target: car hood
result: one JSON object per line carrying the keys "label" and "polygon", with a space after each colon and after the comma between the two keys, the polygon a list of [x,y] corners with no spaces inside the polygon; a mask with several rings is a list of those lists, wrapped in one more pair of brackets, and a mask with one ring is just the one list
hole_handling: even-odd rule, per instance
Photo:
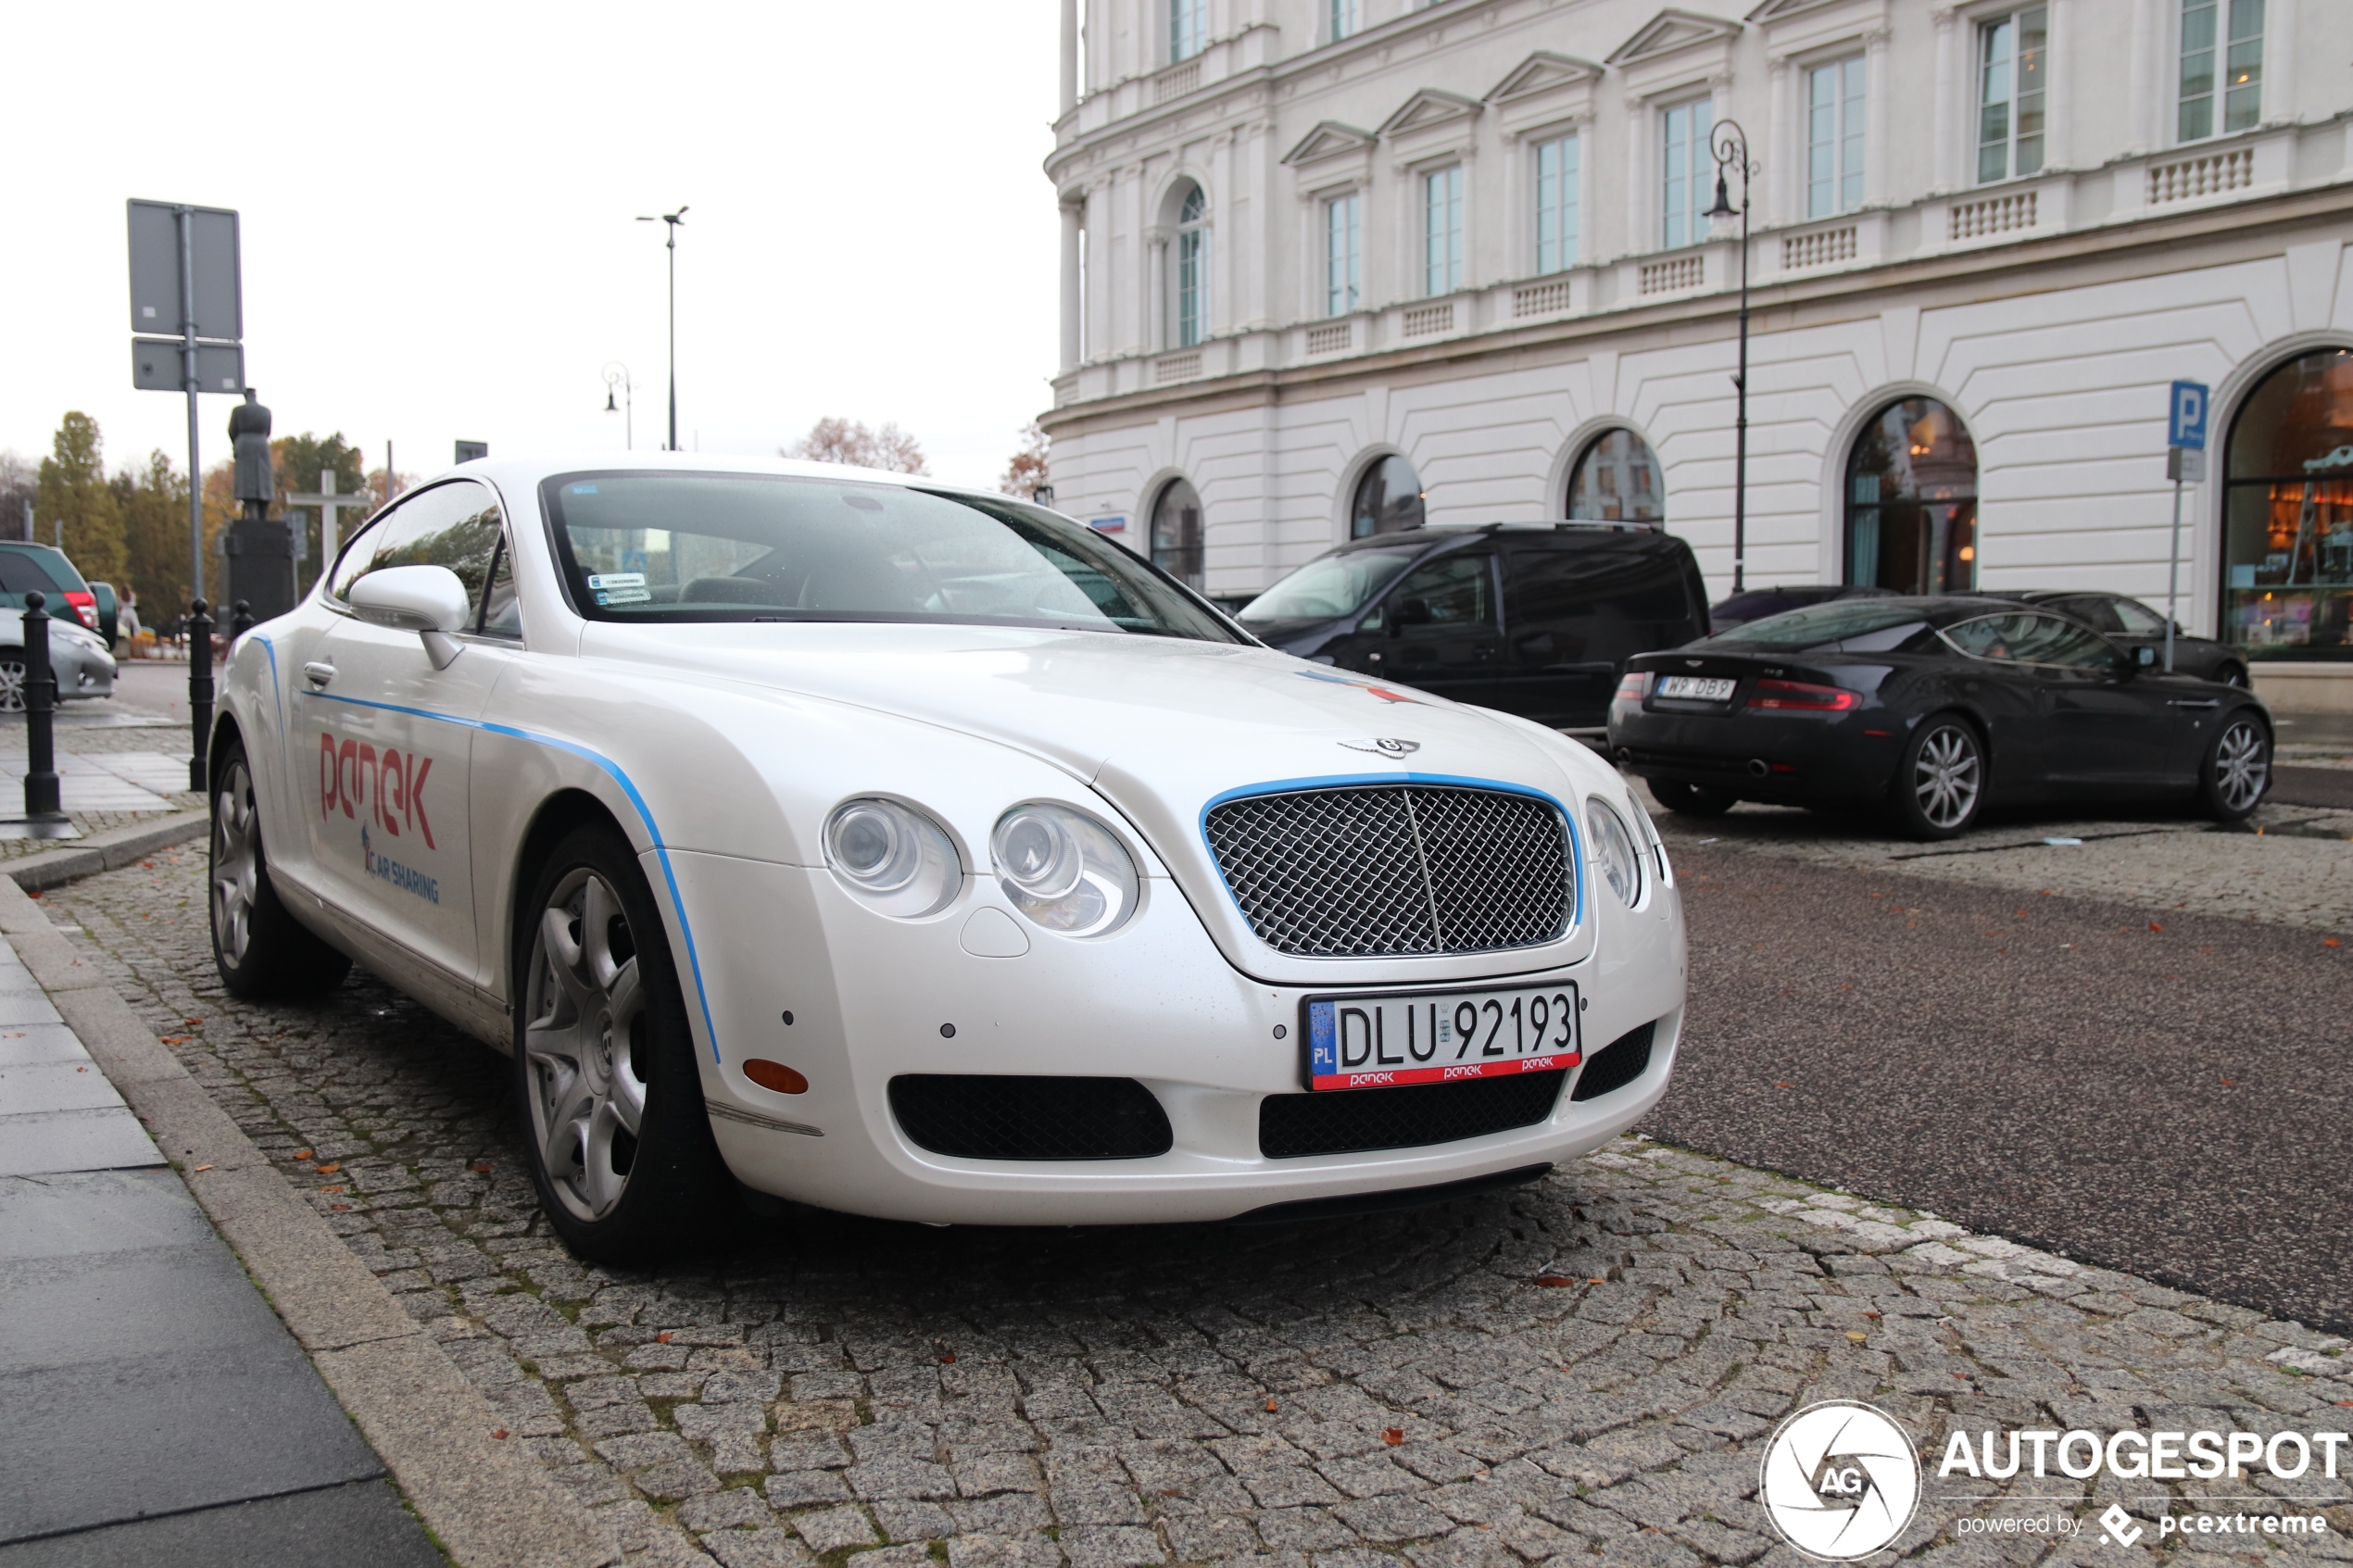
{"label": "car hood", "polygon": [[1197,908],[1233,909],[1201,833],[1201,815],[1221,796],[1279,785],[1414,779],[1504,783],[1555,797],[1576,820],[1575,798],[1615,776],[1594,757],[1507,718],[1252,646],[1128,635],[982,627],[853,624],[623,627],[592,622],[583,634],[583,657],[610,658],[884,711],[1019,748],[1048,760],[1090,784],[1142,831]]}

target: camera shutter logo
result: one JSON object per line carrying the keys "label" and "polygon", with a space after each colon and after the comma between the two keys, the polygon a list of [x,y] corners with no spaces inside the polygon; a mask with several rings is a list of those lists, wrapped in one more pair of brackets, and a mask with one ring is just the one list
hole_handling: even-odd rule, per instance
{"label": "camera shutter logo", "polygon": [[1912,1521],[1920,1494],[1920,1465],[1910,1438],[1894,1420],[1869,1404],[1831,1399],[1810,1406],[1786,1420],[1768,1442],[1762,1467],[1759,1498],[1768,1519],[1786,1541],[1809,1557],[1836,1562],[1862,1559],[1889,1546]]}

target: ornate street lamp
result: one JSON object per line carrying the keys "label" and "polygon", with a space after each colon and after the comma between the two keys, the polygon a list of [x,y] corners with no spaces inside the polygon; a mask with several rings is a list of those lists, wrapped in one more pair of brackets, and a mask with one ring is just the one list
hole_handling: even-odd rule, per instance
{"label": "ornate street lamp", "polygon": [[[1736,420],[1735,517],[1733,592],[1744,589],[1745,545],[1745,478],[1750,313],[1749,301],[1749,218],[1751,180],[1760,166],[1751,161],[1745,134],[1735,119],[1718,120],[1711,131],[1711,145],[1718,170],[1714,204],[1705,215],[1714,225],[1735,217],[1739,218],[1741,250]],[[1727,171],[1738,171],[1742,180],[1741,203],[1737,208],[1730,204]]]}
{"label": "ornate street lamp", "polygon": [[[634,450],[634,383],[629,368],[616,361],[608,363],[601,372],[609,389],[607,412],[624,411],[625,445],[628,450]],[[616,406],[616,393],[620,401]]]}

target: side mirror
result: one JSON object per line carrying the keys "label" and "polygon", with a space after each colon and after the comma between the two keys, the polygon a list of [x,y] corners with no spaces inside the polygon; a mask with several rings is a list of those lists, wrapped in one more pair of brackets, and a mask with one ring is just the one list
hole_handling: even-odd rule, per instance
{"label": "side mirror", "polygon": [[2158,662],[2157,649],[2144,645],[2135,650],[2134,662],[2138,669],[2146,670],[2155,668]]}
{"label": "side mirror", "polygon": [[1417,596],[1405,598],[1399,602],[1390,620],[1392,632],[1404,626],[1431,624],[1435,619],[1432,608],[1427,598]]}
{"label": "side mirror", "polygon": [[382,569],[360,577],[349,590],[348,600],[355,613],[363,621],[387,628],[417,632],[435,670],[446,669],[463,649],[449,634],[467,629],[473,614],[469,596],[458,574],[443,566],[422,565]]}

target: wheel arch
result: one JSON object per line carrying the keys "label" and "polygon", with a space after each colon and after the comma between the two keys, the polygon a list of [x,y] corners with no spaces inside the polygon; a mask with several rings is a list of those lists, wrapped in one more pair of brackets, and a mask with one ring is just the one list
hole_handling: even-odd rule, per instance
{"label": "wheel arch", "polygon": [[[501,890],[499,972],[510,1021],[521,1005],[520,948],[522,934],[517,925],[518,914],[551,852],[568,833],[584,825],[608,828],[626,844],[630,840],[627,832],[604,801],[586,789],[574,786],[559,789],[539,803],[524,831],[506,884]],[[512,1050],[511,1036],[503,1047]]]}

